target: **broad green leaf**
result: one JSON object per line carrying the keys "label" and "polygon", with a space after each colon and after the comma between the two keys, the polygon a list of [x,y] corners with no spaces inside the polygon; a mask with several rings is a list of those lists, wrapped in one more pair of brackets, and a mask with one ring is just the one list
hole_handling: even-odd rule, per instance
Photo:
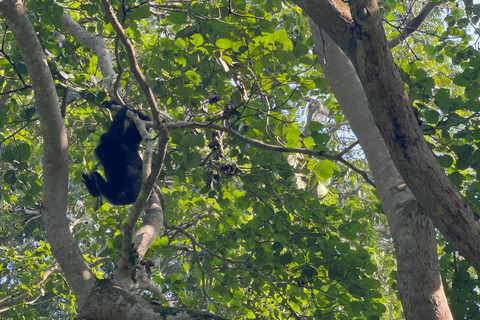
{"label": "broad green leaf", "polygon": [[315,143],[314,139],[311,137],[305,137],[303,141],[305,145],[305,147],[309,149],[313,147]]}
{"label": "broad green leaf", "polygon": [[195,34],[191,36],[191,41],[195,46],[196,47],[203,45],[204,41],[204,40],[201,34]]}
{"label": "broad green leaf", "polygon": [[201,82],[201,78],[200,77],[195,71],[191,70],[187,70],[185,73],[188,79],[195,83],[197,83]]}
{"label": "broad green leaf", "polygon": [[453,164],[454,161],[452,157],[448,155],[444,155],[442,156],[438,156],[437,159],[442,166],[442,167],[446,168],[450,168]]}
{"label": "broad green leaf", "polygon": [[450,181],[458,188],[460,187],[465,179],[465,178],[462,174],[458,172],[455,172],[449,175],[449,177]]}
{"label": "broad green leaf", "polygon": [[225,49],[227,49],[233,46],[234,44],[234,42],[232,40],[224,38],[220,39],[218,39],[215,44],[220,48]]}
{"label": "broad green leaf", "polygon": [[173,24],[180,25],[186,22],[187,18],[187,17],[186,13],[182,12],[180,12],[170,11],[168,15],[167,19],[173,23]]}
{"label": "broad green leaf", "polygon": [[289,263],[293,262],[293,258],[291,254],[287,253],[287,254],[280,255],[279,262],[280,264],[284,265],[291,264]]}
{"label": "broad green leaf", "polygon": [[151,15],[150,9],[148,5],[142,5],[136,7],[129,16],[131,18],[135,20],[141,20],[149,18]]}

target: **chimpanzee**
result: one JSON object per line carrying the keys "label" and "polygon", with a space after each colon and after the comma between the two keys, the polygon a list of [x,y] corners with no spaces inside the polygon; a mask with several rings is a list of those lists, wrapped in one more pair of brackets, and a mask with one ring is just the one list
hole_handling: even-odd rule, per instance
{"label": "chimpanzee", "polygon": [[[83,181],[89,192],[94,197],[103,196],[107,201],[113,205],[124,205],[134,203],[140,191],[142,184],[142,180],[143,162],[138,152],[139,144],[142,139],[133,121],[125,115],[128,110],[135,112],[131,105],[126,105],[116,113],[108,131],[101,135],[99,143],[94,152],[103,167],[106,180],[96,171],[87,174],[83,173]],[[105,107],[110,108],[112,104],[118,104],[115,100],[104,102]],[[140,113],[136,112],[141,119],[150,121],[151,118]],[[129,123],[125,129],[125,122]]]}

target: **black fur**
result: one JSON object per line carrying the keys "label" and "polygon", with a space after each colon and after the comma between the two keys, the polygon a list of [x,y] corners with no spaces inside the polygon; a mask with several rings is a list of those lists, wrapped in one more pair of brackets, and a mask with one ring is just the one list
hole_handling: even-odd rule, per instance
{"label": "black fur", "polygon": [[[132,107],[127,105],[117,112],[109,129],[100,137],[100,141],[95,150],[95,154],[103,167],[106,180],[96,171],[87,174],[83,174],[83,181],[89,192],[94,197],[102,196],[110,203],[114,205],[124,205],[134,203],[140,191],[142,184],[142,180],[143,162],[138,152],[139,144],[142,139],[134,123],[126,115],[127,110],[134,111]],[[142,120],[151,120],[151,118],[140,113],[137,113]],[[114,101],[109,101],[103,104],[108,108],[113,104],[118,104]],[[125,122],[129,123],[125,129]]]}

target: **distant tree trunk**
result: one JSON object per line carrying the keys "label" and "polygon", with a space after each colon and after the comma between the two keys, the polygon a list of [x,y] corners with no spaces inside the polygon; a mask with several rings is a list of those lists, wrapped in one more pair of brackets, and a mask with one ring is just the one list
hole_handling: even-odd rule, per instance
{"label": "distant tree trunk", "polygon": [[349,59],[331,39],[326,33],[322,33],[319,27],[311,20],[311,26],[316,52],[326,79],[330,85],[331,90],[335,95],[344,114],[364,151],[375,181],[384,210],[388,220],[397,256],[397,265],[398,273],[397,278],[399,293],[406,319],[441,320],[453,319],[450,311],[441,280],[439,270],[435,230],[432,223],[419,206],[411,192],[405,185],[392,160],[368,107],[368,102],[359,79]]}

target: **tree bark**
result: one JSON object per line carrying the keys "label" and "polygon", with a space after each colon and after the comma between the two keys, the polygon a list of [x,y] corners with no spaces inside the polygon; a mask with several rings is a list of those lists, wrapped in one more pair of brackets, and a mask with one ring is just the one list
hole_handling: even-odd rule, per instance
{"label": "tree bark", "polygon": [[[469,261],[476,270],[480,272],[480,225],[472,209],[451,183],[429,147],[418,124],[404,84],[401,78],[389,48],[376,1],[368,0],[350,0],[351,19],[345,16],[345,5],[341,1],[311,0],[293,0],[325,31],[350,59],[359,77],[369,102],[369,106],[375,121],[386,144],[396,167],[417,201],[431,219],[434,224],[451,244]],[[342,11],[341,19],[337,13]],[[338,30],[345,30],[337,34]]]}
{"label": "tree bark", "polygon": [[386,215],[388,220],[397,256],[397,279],[399,294],[406,319],[443,320],[453,319],[449,309],[439,271],[435,230],[432,223],[419,206],[409,189],[405,187],[400,175],[395,167],[368,107],[368,102],[358,77],[349,59],[331,39],[327,34],[322,32],[315,23],[311,21],[312,34],[317,55],[326,79],[329,83],[352,130],[356,135],[368,161]]}
{"label": "tree bark", "polygon": [[98,65],[104,78],[103,83],[105,88],[108,93],[114,93],[114,82],[116,77],[110,53],[106,47],[102,37],[100,35],[96,35],[89,32],[82,26],[75,21],[70,15],[64,12],[61,17],[65,29],[72,35],[74,39],[92,50],[98,58]]}
{"label": "tree bark", "polygon": [[84,259],[69,229],[66,215],[67,205],[68,177],[68,148],[66,128],[62,117],[52,76],[36,33],[26,15],[21,1],[9,0],[1,0],[0,5],[0,12],[8,23],[21,50],[34,90],[35,101],[39,118],[44,141],[43,170],[43,188],[44,198],[42,214],[44,225],[53,255],[60,265],[76,295],[79,306],[83,303],[89,290],[93,285],[94,276]]}
{"label": "tree bark", "polygon": [[113,319],[132,320],[136,320],[140,319],[145,320],[196,320],[200,319],[211,320],[221,320],[225,318],[210,313],[180,308],[173,308],[156,305],[143,300],[138,299],[129,292],[115,285],[109,280],[97,280],[95,288],[89,296],[87,302],[88,308],[83,309],[78,319],[87,320],[109,320]]}

